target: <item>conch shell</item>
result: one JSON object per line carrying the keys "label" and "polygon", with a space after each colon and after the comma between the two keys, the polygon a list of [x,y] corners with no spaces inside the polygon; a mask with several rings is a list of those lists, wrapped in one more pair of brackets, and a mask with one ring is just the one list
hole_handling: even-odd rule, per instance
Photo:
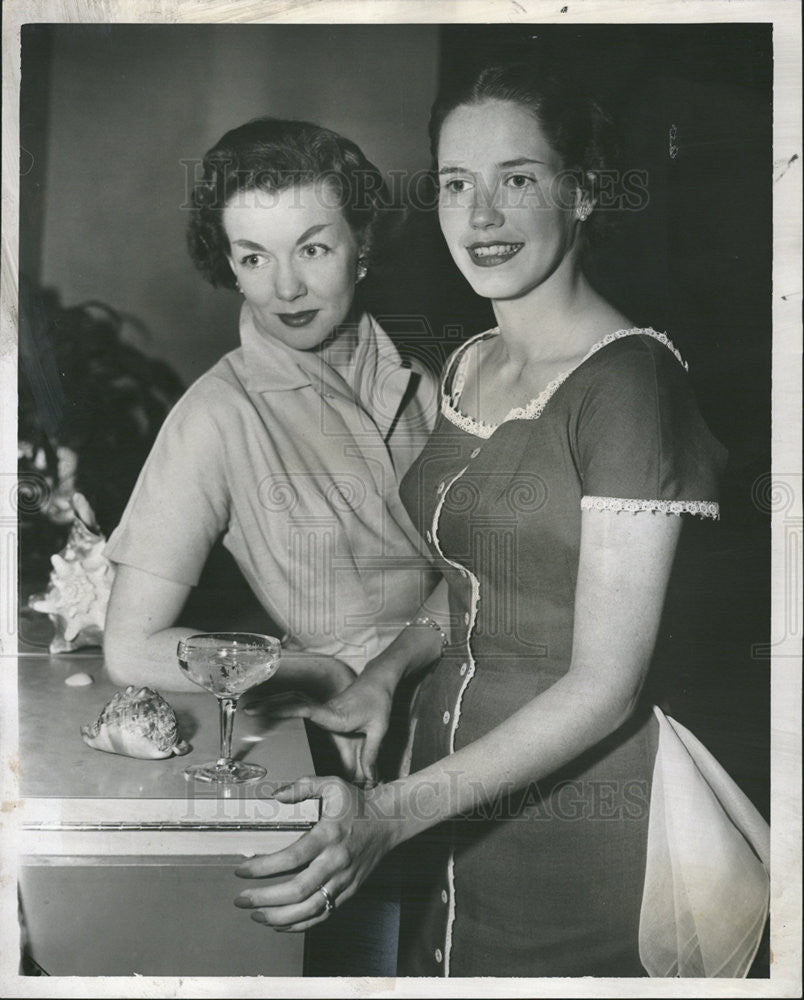
{"label": "conch shell", "polygon": [[144,759],[159,759],[187,753],[190,748],[186,742],[180,739],[177,719],[173,708],[159,693],[148,687],[136,688],[130,684],[125,690],[117,693],[102,710],[96,721],[81,728],[82,738],[87,745],[98,750]]}
{"label": "conch shell", "polygon": [[32,595],[28,606],[33,610],[48,614],[54,626],[55,632],[49,648],[51,653],[67,652],[78,648],[102,643],[106,612],[115,569],[103,553],[106,541],[95,525],[94,513],[82,494],[75,493],[72,501],[75,514],[66,545],[62,551],[51,556],[52,569],[47,592],[43,595]]}

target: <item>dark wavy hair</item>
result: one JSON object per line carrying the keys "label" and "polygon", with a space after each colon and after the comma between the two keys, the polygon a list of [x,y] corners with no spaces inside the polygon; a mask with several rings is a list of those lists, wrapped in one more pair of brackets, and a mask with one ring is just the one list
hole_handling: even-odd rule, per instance
{"label": "dark wavy hair", "polygon": [[620,142],[613,119],[585,89],[573,71],[553,56],[535,56],[530,61],[487,65],[468,77],[447,84],[438,95],[432,109],[429,125],[432,159],[437,162],[440,134],[446,118],[458,107],[494,100],[516,103],[532,114],[551,146],[561,156],[563,169],[571,174],[576,184],[596,204],[600,202],[601,182],[605,175],[607,211],[593,211],[581,229],[582,243],[593,242],[605,235],[612,226],[614,213],[607,209],[617,204],[616,193],[622,181]]}
{"label": "dark wavy hair", "polygon": [[381,174],[355,143],[332,131],[308,122],[261,117],[228,132],[205,154],[200,178],[192,193],[192,207],[187,236],[189,253],[199,271],[213,285],[234,289],[237,283],[227,259],[230,249],[222,221],[223,209],[233,196],[248,190],[280,191],[293,186],[326,181],[334,192],[361,249],[361,257],[368,265],[376,255],[380,225],[387,202],[387,190]]}

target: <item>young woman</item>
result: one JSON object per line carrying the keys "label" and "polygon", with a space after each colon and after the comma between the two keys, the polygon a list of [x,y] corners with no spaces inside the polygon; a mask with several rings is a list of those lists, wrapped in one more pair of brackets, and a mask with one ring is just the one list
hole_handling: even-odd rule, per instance
{"label": "young woman", "polygon": [[[402,482],[402,498],[443,571],[452,622],[449,642],[420,691],[410,776],[362,791],[336,780],[305,779],[281,793],[286,800],[322,795],[323,820],[289,849],[242,864],[237,873],[251,879],[293,870],[296,876],[278,886],[248,885],[236,902],[270,925],[299,931],[320,921],[352,894],[383,853],[414,837],[405,874],[400,974],[467,976],[645,976],[640,938],[658,724],[643,694],[683,515],[718,517],[717,479],[726,457],[701,420],[681,359],[666,335],[637,327],[596,292],[583,274],[581,248],[607,207],[599,202],[609,123],[594,103],[572,92],[563,76],[529,65],[488,68],[463,89],[441,96],[432,112],[431,135],[440,180],[440,224],[453,258],[476,292],[492,300],[498,326],[459,347],[444,371],[441,413],[433,436]],[[369,763],[387,722],[391,694],[401,675],[431,663],[442,650],[437,628],[408,627],[350,688],[324,706],[298,710],[334,732],[365,732]],[[751,916],[761,927],[766,895]]]}

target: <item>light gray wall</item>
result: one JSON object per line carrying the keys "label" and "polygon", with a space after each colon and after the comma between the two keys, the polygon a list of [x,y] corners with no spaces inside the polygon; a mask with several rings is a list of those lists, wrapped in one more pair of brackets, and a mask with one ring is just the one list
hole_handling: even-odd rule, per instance
{"label": "light gray wall", "polygon": [[198,159],[228,129],[261,114],[303,118],[331,127],[357,142],[383,171],[418,171],[428,166],[426,123],[437,79],[437,27],[414,25],[64,26],[53,28],[50,72],[41,258],[41,283],[56,288],[67,306],[93,297],[137,318],[151,330],[152,340],[134,342],[173,365],[186,382],[196,377],[236,343],[237,295],[207,286],[193,268],[185,249],[185,160]]}

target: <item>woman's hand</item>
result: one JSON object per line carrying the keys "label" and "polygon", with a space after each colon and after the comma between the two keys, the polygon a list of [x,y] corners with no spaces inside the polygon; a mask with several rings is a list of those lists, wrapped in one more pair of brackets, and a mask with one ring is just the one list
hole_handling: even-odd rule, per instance
{"label": "woman's hand", "polygon": [[[376,765],[381,743],[388,729],[395,690],[405,673],[421,670],[437,660],[442,650],[441,635],[427,625],[413,624],[407,626],[381,654],[367,664],[364,670],[355,681],[334,697],[323,703],[298,695],[280,697],[271,701],[270,712],[276,717],[302,717],[333,733],[347,773],[359,784],[373,785],[376,781]],[[446,593],[442,582],[437,589]]]}
{"label": "woman's hand", "polygon": [[243,702],[247,714],[259,714],[263,712],[276,716],[272,707],[296,701],[309,701],[315,703],[323,703],[334,697],[353,683],[357,676],[354,670],[342,661],[332,656],[301,651],[282,649],[280,668],[269,680],[247,692]]}
{"label": "woman's hand", "polygon": [[298,717],[305,718],[336,735],[335,741],[348,774],[359,784],[373,785],[376,781],[376,762],[382,740],[388,728],[391,711],[393,691],[377,674],[367,670],[339,694],[322,704],[298,693],[290,694],[273,699],[267,709],[272,716],[281,718]]}
{"label": "woman's hand", "polygon": [[394,816],[384,803],[389,787],[384,785],[368,790],[359,789],[337,778],[307,777],[277,791],[274,796],[280,801],[291,803],[314,797],[321,797],[321,818],[315,826],[292,845],[273,854],[258,856],[243,863],[235,872],[239,877],[255,879],[294,873],[292,878],[279,884],[245,889],[234,901],[237,907],[253,909],[252,919],[280,930],[303,931],[329,917],[328,897],[336,909],[350,898],[381,859],[396,844]]}

